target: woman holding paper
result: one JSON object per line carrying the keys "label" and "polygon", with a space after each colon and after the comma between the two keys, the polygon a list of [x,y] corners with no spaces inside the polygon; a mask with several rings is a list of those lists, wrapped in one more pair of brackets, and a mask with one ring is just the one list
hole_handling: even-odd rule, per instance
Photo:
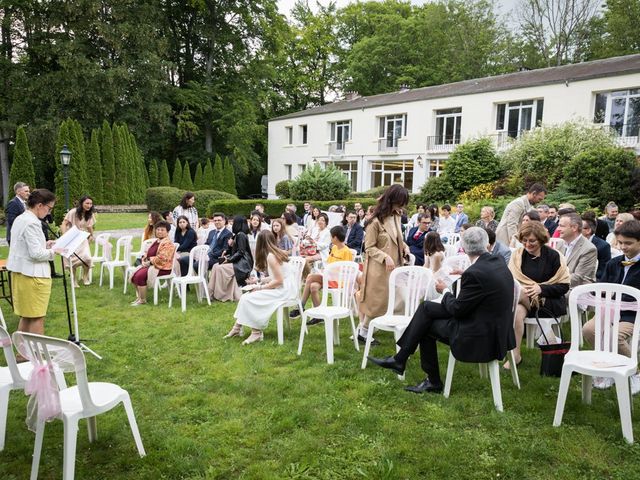
{"label": "woman holding paper", "polygon": [[13,306],[15,312],[20,318],[18,330],[43,335],[44,331],[44,318],[46,314],[51,291],[51,275],[49,261],[54,260],[55,252],[51,248],[54,242],[46,240],[42,228],[41,220],[52,211],[55,203],[55,195],[47,189],[35,189],[30,195],[27,201],[27,207],[24,213],[16,218],[12,226],[12,242],[10,247],[6,267],[11,273]]}
{"label": "woman holding paper", "polygon": [[[88,196],[82,196],[79,201],[77,207],[68,211],[61,225],[61,230],[63,234],[73,226],[77,227],[79,230],[89,232],[89,237],[80,246],[76,252],[77,257],[73,255],[72,262],[72,266],[74,269],[74,280],[77,288],[77,271],[78,267],[83,266],[83,281],[84,285],[90,285],[89,273],[92,265],[89,241],[93,240],[94,227],[96,220],[94,212],[94,208],[93,199]],[[86,263],[85,267],[82,262]],[[81,262],[78,257],[82,260]]]}

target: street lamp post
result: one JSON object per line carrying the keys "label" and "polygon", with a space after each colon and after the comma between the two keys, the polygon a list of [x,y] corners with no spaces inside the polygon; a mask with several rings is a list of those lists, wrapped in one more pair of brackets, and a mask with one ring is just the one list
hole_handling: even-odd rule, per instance
{"label": "street lamp post", "polygon": [[69,211],[69,176],[68,171],[71,158],[71,153],[68,149],[66,143],[60,152],[60,157],[63,168],[63,174],[65,197],[65,212]]}

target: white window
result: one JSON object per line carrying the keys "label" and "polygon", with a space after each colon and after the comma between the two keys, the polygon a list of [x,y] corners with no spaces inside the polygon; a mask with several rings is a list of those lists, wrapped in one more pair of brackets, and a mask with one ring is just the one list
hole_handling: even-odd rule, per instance
{"label": "white window", "polygon": [[358,165],[358,161],[337,161],[335,162],[326,162],[325,165],[334,165],[338,169],[342,170],[345,175],[349,180],[351,184],[352,191],[357,191]]}
{"label": "white window", "polygon": [[391,185],[395,183],[400,183],[411,191],[413,184],[413,160],[389,160],[387,161],[375,161],[371,162],[371,183],[370,188]]}
{"label": "white window", "polygon": [[293,127],[289,126],[287,126],[286,128],[285,126],[286,144],[288,145],[292,145],[293,143]]}
{"label": "white window", "polygon": [[300,164],[299,167],[299,173],[301,173],[305,171],[307,166],[306,164]]}
{"label": "white window", "polygon": [[286,164],[285,166],[284,164],[286,176],[287,181],[292,179],[292,165],[288,164]]}
{"label": "white window", "polygon": [[462,118],[462,108],[451,108],[453,109],[437,110],[436,113],[436,135],[434,139],[434,145],[456,145],[460,143],[460,137]]}
{"label": "white window", "polygon": [[407,114],[398,114],[383,117],[379,117],[379,130],[378,134],[380,150],[391,149],[397,148],[399,139],[407,135]]}
{"label": "white window", "polygon": [[440,176],[444,168],[444,166],[445,160],[439,159],[431,159],[429,165],[429,169],[428,176],[431,177],[436,177]]}
{"label": "white window", "polygon": [[307,125],[300,125],[300,144],[305,145],[309,142],[307,136],[308,129]]}
{"label": "white window", "polygon": [[596,94],[594,117],[594,122],[608,125],[621,136],[626,137],[639,136],[640,128],[640,89],[631,89],[627,90],[602,93]]}
{"label": "white window", "polygon": [[496,128],[497,131],[505,131],[509,137],[518,138],[522,132],[529,130],[539,125],[542,121],[544,100],[541,99],[537,100],[526,100],[499,104],[497,105]]}
{"label": "white window", "polygon": [[345,143],[351,140],[351,120],[346,120],[342,121],[330,122],[330,145],[332,152],[330,153],[339,153],[344,152]]}

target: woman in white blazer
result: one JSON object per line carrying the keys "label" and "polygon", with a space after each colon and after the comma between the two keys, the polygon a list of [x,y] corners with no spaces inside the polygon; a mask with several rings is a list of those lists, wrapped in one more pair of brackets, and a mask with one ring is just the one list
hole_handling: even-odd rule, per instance
{"label": "woman in white blazer", "polygon": [[44,318],[46,314],[51,291],[51,275],[49,261],[53,260],[56,252],[50,248],[54,242],[46,240],[42,228],[41,219],[51,212],[55,203],[55,195],[47,189],[35,189],[29,196],[25,212],[17,217],[12,227],[12,242],[10,247],[6,267],[11,273],[13,305],[15,313],[20,317],[18,330],[38,334],[44,334]]}

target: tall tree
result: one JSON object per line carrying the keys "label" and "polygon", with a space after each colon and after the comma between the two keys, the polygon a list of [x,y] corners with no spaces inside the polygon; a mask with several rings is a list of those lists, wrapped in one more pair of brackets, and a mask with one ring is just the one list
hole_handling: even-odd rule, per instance
{"label": "tall tree", "polygon": [[16,143],[14,149],[12,162],[10,172],[9,184],[12,188],[17,182],[24,182],[32,188],[35,188],[35,175],[31,153],[29,148],[27,136],[24,129],[21,125],[17,130],[16,137]]}
{"label": "tall tree", "polygon": [[122,126],[114,124],[112,131],[113,131],[114,154],[115,164],[115,169],[117,181],[115,182],[116,198],[116,204],[129,204],[129,169],[126,145],[126,136]]}
{"label": "tall tree", "polygon": [[212,189],[220,191],[223,191],[224,185],[224,175],[223,162],[220,156],[216,154],[214,163],[213,168],[213,178]]}
{"label": "tall tree", "polygon": [[171,182],[170,178],[169,171],[167,164],[166,159],[162,159],[159,169],[158,178],[158,186],[170,186]]}
{"label": "tall tree", "polygon": [[55,216],[57,224],[63,218],[66,211],[65,204],[64,170],[59,159],[59,153],[62,149],[65,144],[72,155],[68,168],[68,178],[69,208],[72,208],[79,198],[86,193],[86,186],[83,182],[84,177],[82,169],[85,164],[85,162],[75,156],[77,155],[81,156],[84,149],[78,144],[79,140],[73,120],[69,119],[63,122],[60,126],[55,151],[54,150],[56,169],[55,179],[56,193],[58,198],[59,208],[56,208]]}
{"label": "tall tree", "polygon": [[193,187],[196,191],[205,189],[204,188],[203,181],[203,171],[202,164],[203,163],[199,162],[197,164],[196,171],[194,179],[194,183]]}
{"label": "tall tree", "polygon": [[183,168],[181,163],[179,159],[177,158],[174,165],[174,168],[171,180],[171,186],[175,187],[176,188],[181,188],[181,184]]}
{"label": "tall tree", "polygon": [[152,158],[149,162],[148,174],[149,182],[149,187],[155,187],[159,186],[159,176],[158,165],[156,159]]}
{"label": "tall tree", "polygon": [[202,189],[214,189],[214,172],[212,164],[212,158],[208,157],[204,168],[203,173]]}
{"label": "tall tree", "polygon": [[115,161],[113,143],[113,137],[112,130],[108,122],[105,120],[102,125],[101,132],[101,153],[103,173],[103,184],[104,202],[109,205],[117,204],[116,180]]}
{"label": "tall tree", "polygon": [[233,166],[229,158],[225,158],[224,163],[224,191],[225,191],[234,195],[237,195],[235,177],[235,171]]}
{"label": "tall tree", "polygon": [[182,174],[180,188],[183,190],[189,190],[189,191],[193,190],[193,185],[189,163],[185,160]]}
{"label": "tall tree", "polygon": [[92,129],[90,142],[86,152],[87,162],[87,186],[88,194],[91,195],[95,203],[104,204],[103,189],[102,167],[100,155],[100,147],[98,139],[99,135],[99,129]]}

